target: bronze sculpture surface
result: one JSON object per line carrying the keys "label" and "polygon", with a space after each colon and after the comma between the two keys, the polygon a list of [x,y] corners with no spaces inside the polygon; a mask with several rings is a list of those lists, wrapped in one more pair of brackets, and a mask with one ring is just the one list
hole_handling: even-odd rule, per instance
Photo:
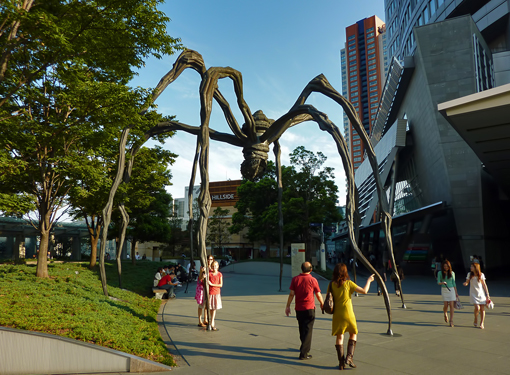
{"label": "bronze sculpture surface", "polygon": [[[357,244],[354,227],[357,210],[357,191],[347,145],[338,127],[331,122],[326,115],[305,102],[312,92],[323,94],[338,103],[346,113],[363,143],[375,178],[378,196],[381,203],[382,222],[393,268],[396,270],[391,237],[391,216],[388,212],[388,203],[379,177],[377,160],[369,139],[352,104],[333,88],[323,75],[318,76],[308,83],[290,110],[275,121],[268,120],[261,110],[252,114],[243,97],[243,85],[241,73],[229,67],[212,67],[207,69],[200,54],[191,50],[186,50],[178,57],[171,70],[160,81],[154,91],[153,103],[167,86],[177,79],[184,70],[189,68],[195,70],[201,76],[200,93],[200,126],[193,126],[175,121],[163,122],[149,130],[145,135],[145,141],[158,134],[171,131],[180,130],[197,135],[197,141],[189,191],[191,195],[198,165],[201,181],[201,186],[199,198],[198,237],[199,252],[202,264],[206,265],[206,232],[211,204],[209,189],[209,138],[243,148],[244,160],[241,166],[242,177],[252,179],[264,173],[270,145],[274,145],[279,193],[280,248],[283,248],[281,201],[281,171],[279,139],[287,129],[306,121],[315,121],[320,129],[329,133],[335,142],[347,177],[347,203],[346,212],[350,241],[358,259],[374,274],[383,292],[389,323],[387,334],[391,334],[391,310],[388,292],[381,277],[370,263],[363,255]],[[103,228],[109,228],[114,197],[119,184],[129,182],[135,157],[142,144],[135,145],[128,153],[129,157],[127,163],[125,149],[130,128],[126,128],[122,134],[119,152],[118,170],[110,193],[109,200],[103,211],[105,223]],[[244,120],[242,128],[237,122],[231,111],[229,104],[218,89],[218,79],[230,78],[233,83],[238,105]],[[217,132],[209,127],[213,99],[218,103],[233,134]],[[107,231],[102,236],[100,255],[100,268],[104,292],[107,296],[106,281],[104,274],[104,259]],[[120,208],[123,220],[120,237],[120,245],[124,241],[126,225],[129,219],[121,203]],[[190,199],[189,213],[193,212]],[[120,263],[120,252],[116,258]],[[207,302],[208,288],[205,288]],[[191,222],[194,215],[190,215]]]}

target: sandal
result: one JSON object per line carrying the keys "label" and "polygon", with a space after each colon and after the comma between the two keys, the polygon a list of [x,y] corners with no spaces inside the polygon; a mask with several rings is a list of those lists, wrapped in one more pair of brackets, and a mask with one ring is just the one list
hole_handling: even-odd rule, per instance
{"label": "sandal", "polygon": [[211,331],[218,331],[218,328],[214,327],[210,328],[213,330]]}
{"label": "sandal", "polygon": [[444,319],[447,324],[448,322],[448,317],[446,313],[444,313]]}
{"label": "sandal", "polygon": [[201,322],[198,324],[198,327],[204,327],[207,325]]}

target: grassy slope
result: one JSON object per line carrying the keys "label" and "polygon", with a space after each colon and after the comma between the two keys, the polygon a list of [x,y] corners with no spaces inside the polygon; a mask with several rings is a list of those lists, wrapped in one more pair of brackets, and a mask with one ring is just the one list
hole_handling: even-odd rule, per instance
{"label": "grassy slope", "polygon": [[39,279],[35,277],[35,265],[16,265],[0,264],[0,325],[19,329],[43,332],[71,338],[111,348],[169,365],[176,365],[159,334],[156,318],[161,301],[146,297],[152,295],[150,288],[159,262],[141,262],[134,267],[129,262],[123,262],[122,271],[123,287],[132,291],[119,289],[116,263],[107,263],[108,292],[112,298],[106,298],[102,291],[98,270],[89,270],[86,263],[58,263],[49,264],[50,279]]}

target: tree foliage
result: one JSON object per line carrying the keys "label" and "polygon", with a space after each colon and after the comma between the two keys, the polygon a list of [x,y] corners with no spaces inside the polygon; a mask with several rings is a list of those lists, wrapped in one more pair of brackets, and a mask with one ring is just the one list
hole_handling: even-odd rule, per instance
{"label": "tree foliage", "polygon": [[[50,232],[73,187],[87,184],[92,189],[104,188],[105,177],[93,167],[108,164],[112,157],[113,145],[117,145],[122,128],[133,124],[133,142],[137,142],[145,131],[164,118],[147,105],[151,91],[126,86],[146,57],[172,53],[181,46],[177,41],[166,34],[164,25],[169,19],[156,9],[158,0],[87,1],[71,0],[50,0],[42,2],[7,0],[0,5],[0,45],[4,48],[0,60],[0,177],[1,209],[21,216],[35,207],[36,217],[34,223],[42,237],[36,274],[41,277],[47,277],[46,254]],[[94,186],[94,177],[98,178]]]}
{"label": "tree foliage", "polygon": [[176,155],[160,147],[148,148],[143,147],[136,157],[131,180],[126,186],[126,190],[123,196],[125,206],[130,218],[130,222],[127,233],[132,242],[132,259],[134,260],[135,243],[152,241],[166,243],[171,240],[172,230],[169,220],[172,215],[171,207],[172,199],[171,195],[165,191],[165,187],[171,185],[171,174],[168,167],[174,163]]}
{"label": "tree foliage", "polygon": [[[287,242],[305,242],[307,246],[307,256],[310,257],[310,247],[311,235],[310,224],[314,222],[328,224],[338,222],[341,218],[336,206],[338,189],[334,183],[333,168],[323,166],[327,158],[320,152],[315,154],[300,146],[291,153],[291,166],[282,166],[282,179],[283,189],[282,206],[284,218],[284,237]],[[266,175],[256,182],[245,180],[238,189],[239,200],[236,205],[237,212],[233,214],[231,232],[240,233],[244,228],[248,229],[246,237],[251,241],[261,241],[265,243],[268,249],[271,243],[278,243],[279,228],[278,223],[278,204],[277,187],[274,163],[269,162]]]}
{"label": "tree foliage", "polygon": [[150,56],[160,57],[181,48],[180,41],[167,35],[165,25],[170,19],[157,9],[162,0],[98,0],[92,1],[70,0],[47,0],[43,1],[25,0],[4,0],[0,6],[0,44],[3,48],[0,58],[0,107],[19,94],[20,89],[40,80],[48,69],[55,68],[65,69],[68,65],[80,62],[102,81],[122,83],[126,84],[135,73],[135,69],[141,68],[144,64],[144,60]]}

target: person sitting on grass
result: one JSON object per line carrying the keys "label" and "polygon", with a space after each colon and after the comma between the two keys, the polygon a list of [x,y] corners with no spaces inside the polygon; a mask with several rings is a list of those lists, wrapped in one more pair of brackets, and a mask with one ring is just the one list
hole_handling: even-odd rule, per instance
{"label": "person sitting on grass", "polygon": [[158,283],[158,287],[167,290],[168,298],[175,298],[174,287],[179,284],[173,282],[174,275],[170,273],[170,274],[163,276],[159,282]]}

